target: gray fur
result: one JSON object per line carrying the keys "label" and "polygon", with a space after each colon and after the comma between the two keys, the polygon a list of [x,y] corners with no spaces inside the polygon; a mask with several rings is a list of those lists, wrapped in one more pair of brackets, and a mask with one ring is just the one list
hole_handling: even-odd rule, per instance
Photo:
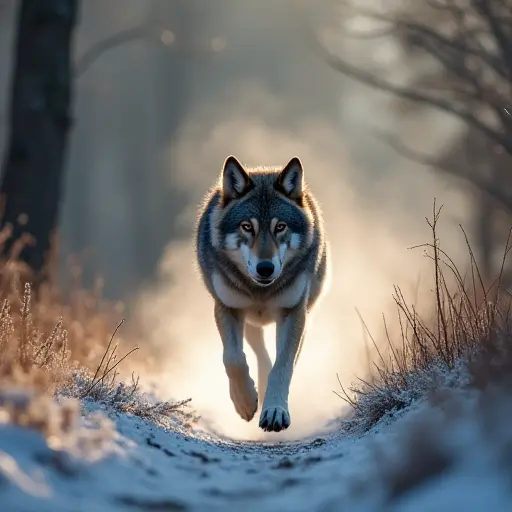
{"label": "gray fur", "polygon": [[[233,157],[228,157],[217,182],[207,194],[200,209],[196,229],[196,252],[198,265],[205,285],[215,302],[215,316],[219,332],[224,345],[224,362],[229,380],[231,397],[240,416],[249,421],[257,410],[257,397],[243,351],[243,335],[245,323],[245,336],[258,358],[258,385],[262,407],[260,426],[265,430],[278,431],[289,427],[288,396],[293,369],[299,354],[304,335],[307,315],[321,294],[328,272],[328,251],[320,208],[304,181],[302,163],[295,157],[283,168],[262,168],[246,169]],[[256,236],[263,258],[268,258],[266,251],[277,251],[276,247],[287,246],[291,256],[283,265],[274,281],[265,286],[255,280],[236,259],[244,245],[247,251],[249,243],[255,244]],[[270,369],[268,354],[263,342],[262,326],[271,322],[277,322],[277,355],[274,367]],[[251,219],[257,220],[258,232],[250,242],[240,225]],[[285,230],[280,236],[270,228],[274,218],[286,224]],[[290,249],[293,237],[299,241],[295,250]]]}

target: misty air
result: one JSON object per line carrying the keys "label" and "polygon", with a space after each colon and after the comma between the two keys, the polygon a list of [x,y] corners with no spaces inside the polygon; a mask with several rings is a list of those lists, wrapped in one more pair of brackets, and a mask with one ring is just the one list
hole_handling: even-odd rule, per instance
{"label": "misty air", "polygon": [[512,501],[510,444],[512,336],[511,296],[512,160],[512,0],[428,0],[420,2],[361,0],[0,0],[0,508],[9,512],[169,510],[347,511],[508,510]]}

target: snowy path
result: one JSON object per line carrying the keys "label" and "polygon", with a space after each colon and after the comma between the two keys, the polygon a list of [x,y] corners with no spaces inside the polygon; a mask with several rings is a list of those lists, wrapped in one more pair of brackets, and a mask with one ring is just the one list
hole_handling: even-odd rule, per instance
{"label": "snowy path", "polygon": [[[508,466],[504,465],[504,447],[499,438],[482,438],[477,421],[470,417],[456,422],[447,431],[443,428],[432,431],[446,447],[451,446],[449,465],[432,473],[432,445],[424,444],[422,436],[414,452],[413,465],[401,472],[397,488],[396,472],[397,462],[404,459],[402,426],[415,416],[412,410],[362,436],[323,435],[299,442],[265,443],[229,441],[209,434],[188,429],[178,422],[166,430],[135,417],[119,414],[115,418],[115,429],[103,424],[98,430],[90,415],[83,419],[84,424],[64,443],[67,449],[56,450],[49,447],[57,441],[49,438],[48,443],[37,432],[6,425],[0,426],[0,511],[12,512],[201,511],[232,511],[285,512],[289,511],[412,512],[448,512],[512,511],[512,491]],[[376,456],[383,446],[398,454],[395,461]],[[394,490],[388,483],[395,481]],[[431,409],[430,417],[437,416]]]}
{"label": "snowy path", "polygon": [[[362,440],[325,435],[301,442],[273,443],[235,442],[177,427],[170,432],[137,418],[121,415],[116,418],[117,433],[113,441],[104,445],[103,452],[111,452],[107,458],[94,464],[81,464],[64,459],[56,461],[40,436],[33,432],[7,427],[1,429],[0,450],[16,459],[22,472],[11,473],[9,479],[0,477],[0,483],[10,480],[9,492],[3,487],[1,494],[2,510],[17,511],[76,511],[145,510],[149,511],[196,510],[244,510],[272,511],[333,510],[329,503],[338,503],[343,494],[345,478],[366,465],[369,451]],[[5,459],[0,465],[5,478],[7,465]],[[25,491],[21,498],[20,487]]]}

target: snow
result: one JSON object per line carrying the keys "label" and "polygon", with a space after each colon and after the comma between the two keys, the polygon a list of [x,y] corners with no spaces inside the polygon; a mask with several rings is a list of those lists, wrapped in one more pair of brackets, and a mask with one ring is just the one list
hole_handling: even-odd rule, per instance
{"label": "snow", "polygon": [[[315,438],[299,443],[255,443],[233,442],[203,433],[191,431],[177,426],[169,431],[135,417],[120,414],[115,418],[116,432],[112,437],[107,436],[102,443],[104,457],[99,461],[91,463],[71,464],[61,471],[47,461],[51,460],[53,452],[38,433],[10,426],[1,427],[0,436],[0,452],[16,461],[17,470],[8,472],[0,463],[1,479],[9,482],[9,489],[3,486],[0,492],[1,501],[7,510],[30,510],[47,511],[72,510],[71,503],[78,503],[86,510],[129,510],[131,506],[150,509],[158,506],[179,510],[183,507],[194,509],[222,510],[227,504],[243,506],[247,510],[311,510],[311,489],[314,488],[315,501],[319,504],[339,493],[338,485],[332,486],[335,480],[342,481],[353,465],[340,463],[347,458],[354,462],[362,460],[367,452],[363,444],[352,438],[336,442],[328,436]],[[81,428],[87,431],[93,427],[84,422]]]}
{"label": "snow", "polygon": [[[464,398],[462,410],[455,416],[425,402],[403,411],[397,418],[389,418],[364,434],[347,434],[339,430],[298,441],[247,442],[230,440],[188,426],[177,417],[160,426],[137,417],[104,408],[102,416],[98,414],[99,405],[85,404],[80,422],[60,440],[45,439],[38,432],[6,424],[0,426],[0,503],[5,511],[50,511],[183,510],[312,511],[347,510],[358,512],[389,510],[400,512],[448,510],[452,511],[507,510],[512,502],[512,489],[510,485],[510,462],[503,459],[512,436],[505,427],[494,429],[491,437],[481,421],[478,399]],[[397,482],[433,448],[446,454],[448,466],[396,493]],[[500,406],[489,417],[506,418],[510,410]]]}

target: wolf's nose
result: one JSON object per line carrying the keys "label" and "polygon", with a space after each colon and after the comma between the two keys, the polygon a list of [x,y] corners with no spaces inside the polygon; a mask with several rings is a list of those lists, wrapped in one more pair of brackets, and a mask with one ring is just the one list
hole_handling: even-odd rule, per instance
{"label": "wolf's nose", "polygon": [[273,274],[274,270],[274,264],[270,261],[262,261],[257,264],[256,269],[258,275],[262,277],[267,279],[268,278]]}

